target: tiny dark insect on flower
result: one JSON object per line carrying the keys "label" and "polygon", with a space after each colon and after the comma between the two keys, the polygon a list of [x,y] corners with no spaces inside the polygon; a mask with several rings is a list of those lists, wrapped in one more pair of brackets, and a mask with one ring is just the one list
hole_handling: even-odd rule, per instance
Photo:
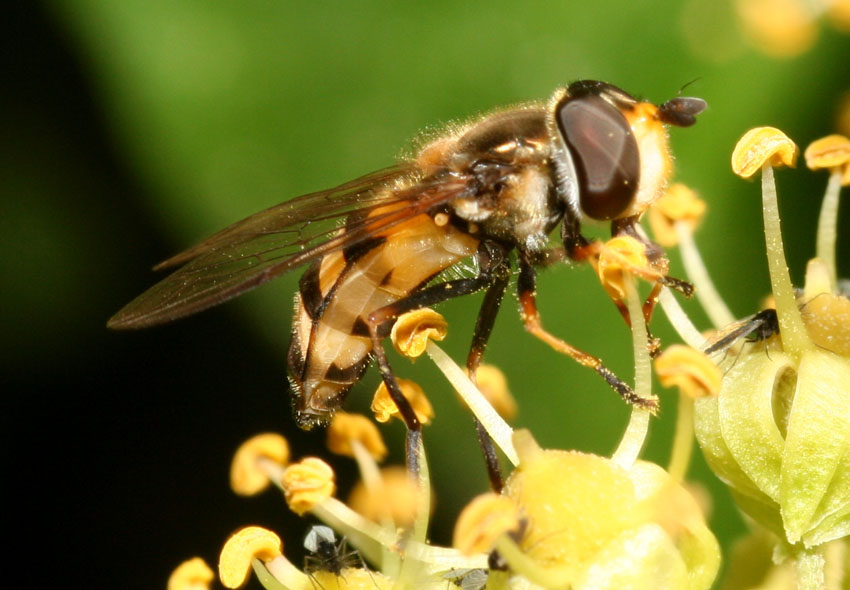
{"label": "tiny dark insect on flower", "polygon": [[345,538],[337,539],[333,530],[329,527],[321,525],[314,525],[306,536],[303,544],[308,553],[304,558],[304,570],[308,575],[320,571],[327,571],[339,577],[344,569],[363,566],[359,553],[355,550],[349,549]]}
{"label": "tiny dark insect on flower", "polygon": [[749,317],[724,327],[715,334],[703,345],[703,352],[708,355],[727,350],[742,338],[751,343],[764,341],[779,333],[779,323],[776,310],[771,308],[763,310]]}

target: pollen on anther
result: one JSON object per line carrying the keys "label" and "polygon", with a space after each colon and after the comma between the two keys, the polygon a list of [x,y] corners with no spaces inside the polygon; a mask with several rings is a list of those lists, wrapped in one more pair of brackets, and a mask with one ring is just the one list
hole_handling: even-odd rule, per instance
{"label": "pollen on anther", "polygon": [[359,442],[375,460],[382,461],[386,456],[388,452],[380,433],[374,423],[365,416],[361,415],[338,411],[329,425],[327,433],[327,445],[330,451],[336,454],[354,457],[354,451],[352,447],[355,441]]}
{"label": "pollen on anther", "polygon": [[279,537],[273,532],[258,526],[248,526],[238,531],[227,540],[220,554],[219,567],[219,576],[223,585],[229,588],[237,588],[244,584],[251,569],[251,563],[254,558],[266,562],[282,555],[282,543]]}
{"label": "pollen on anther", "polygon": [[667,247],[675,246],[678,242],[678,235],[676,229],[676,224],[684,224],[692,233],[703,219],[707,204],[692,190],[682,183],[676,183],[669,187],[662,197],[657,200],[649,210],[648,219],[655,240],[661,245]]}
{"label": "pollen on anther", "polygon": [[736,145],[731,158],[732,168],[734,173],[744,178],[749,178],[759,171],[766,164],[776,167],[783,166],[795,167],[798,154],[798,149],[795,143],[779,129],[772,127],[766,126],[751,129],[744,134]]}
{"label": "pollen on anther", "polygon": [[263,459],[267,459],[277,464],[284,465],[289,461],[289,448],[286,439],[281,435],[274,433],[264,433],[255,436],[244,442],[237,450],[231,463],[230,478],[231,487],[235,493],[246,496],[253,495],[262,491],[270,484],[269,476],[262,468],[259,462]]}
{"label": "pollen on anther", "polygon": [[493,493],[486,493],[476,497],[465,507],[458,518],[454,531],[453,546],[463,554],[468,555],[475,553],[485,553],[490,551],[499,537],[508,532],[518,530],[519,526],[519,515],[517,507],[509,498]]}
{"label": "pollen on anther", "polygon": [[195,557],[181,563],[172,573],[167,582],[167,590],[208,590],[215,574],[201,557]]}
{"label": "pollen on anther", "polygon": [[409,358],[417,358],[424,353],[429,339],[440,341],[444,340],[447,334],[447,323],[441,314],[429,308],[422,308],[401,315],[393,325],[390,336],[392,342],[396,350],[401,354]]}
{"label": "pollen on anther", "polygon": [[[413,381],[398,377],[397,381],[402,393],[412,407],[417,417],[422,424],[428,424],[434,416],[433,408],[421,387]],[[393,417],[401,418],[400,411],[390,395],[385,383],[381,382],[373,398],[371,409],[375,414],[375,419],[379,422],[386,422]]]}
{"label": "pollen on anther", "polygon": [[703,353],[687,346],[675,344],[666,349],[655,360],[655,370],[661,384],[665,387],[678,387],[682,393],[692,398],[698,398],[717,394],[721,388],[722,375],[720,369]]}
{"label": "pollen on anther", "polygon": [[804,153],[807,167],[813,170],[822,169],[837,170],[843,173],[842,180],[842,185],[847,186],[850,182],[850,139],[841,135],[833,134],[812,142],[806,149]]}
{"label": "pollen on anther", "polygon": [[290,509],[297,514],[302,515],[332,496],[335,491],[335,479],[333,469],[325,462],[318,458],[308,457],[288,467],[284,472],[281,481],[287,503]]}
{"label": "pollen on anther", "polygon": [[367,486],[362,480],[354,487],[348,499],[348,504],[354,511],[375,522],[383,522],[389,519],[398,527],[404,527],[413,523],[421,504],[421,490],[406,468],[399,466],[391,466],[380,470],[380,483],[376,486]]}
{"label": "pollen on anther", "polygon": [[618,236],[606,242],[595,265],[598,277],[603,286],[612,298],[617,301],[622,301],[626,299],[625,275],[631,273],[650,269],[645,246],[637,240],[629,236]]}
{"label": "pollen on anther", "polygon": [[508,388],[506,377],[502,371],[496,366],[487,364],[480,364],[476,371],[476,384],[479,390],[500,416],[506,420],[511,420],[516,416],[518,409],[517,404]]}

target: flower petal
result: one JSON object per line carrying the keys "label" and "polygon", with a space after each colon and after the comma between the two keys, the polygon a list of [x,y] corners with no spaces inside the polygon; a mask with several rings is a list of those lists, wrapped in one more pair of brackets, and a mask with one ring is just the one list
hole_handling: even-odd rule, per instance
{"label": "flower petal", "polygon": [[[844,485],[836,489],[830,485],[837,477],[846,481],[850,467],[848,449],[850,442],[850,393],[850,360],[822,351],[813,351],[803,355],[798,371],[797,387],[790,415],[781,472],[780,502],[788,540],[793,543],[799,540],[829,512],[848,505],[850,498],[850,486]],[[831,488],[836,495],[826,496]]]}

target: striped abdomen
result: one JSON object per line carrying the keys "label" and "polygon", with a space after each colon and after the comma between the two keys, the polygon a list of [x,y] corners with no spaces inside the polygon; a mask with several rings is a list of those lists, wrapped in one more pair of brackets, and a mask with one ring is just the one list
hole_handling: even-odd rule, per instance
{"label": "striped abdomen", "polygon": [[289,355],[289,367],[296,409],[296,418],[301,426],[307,427],[326,421],[341,404],[346,393],[360,378],[371,360],[372,344],[367,324],[369,315],[378,309],[404,298],[442,270],[475,253],[478,241],[450,225],[438,226],[428,215],[421,215],[395,227],[385,235],[373,238],[372,246],[362,248],[355,254],[348,252],[335,252],[324,257],[310,268],[304,276],[297,296],[293,334]]}

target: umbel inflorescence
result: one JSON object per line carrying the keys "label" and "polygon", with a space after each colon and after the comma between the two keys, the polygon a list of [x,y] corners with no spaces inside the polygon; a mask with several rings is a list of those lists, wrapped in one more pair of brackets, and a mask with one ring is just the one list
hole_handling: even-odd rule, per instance
{"label": "umbel inflorescence", "polygon": [[[829,179],[817,236],[817,257],[809,262],[803,288],[792,286],[785,261],[773,172],[775,167],[795,165],[798,148],[778,130],[762,127],[748,132],[734,149],[733,171],[746,178],[761,173],[765,232],[772,289],[770,308],[737,323],[711,282],[693,236],[706,207],[690,189],[674,184],[649,214],[654,238],[665,247],[678,245],[699,299],[718,332],[707,337],[697,330],[665,288],[658,291],[659,302],[686,344],[668,346],[653,362],[660,383],[680,389],[679,417],[671,461],[667,469],[639,459],[650,421],[653,403],[635,404],[624,437],[611,457],[539,447],[529,430],[513,430],[507,423],[516,407],[497,368],[482,367],[476,375],[477,387],[433,341],[445,337],[446,324],[438,314],[426,309],[401,317],[392,333],[399,352],[412,357],[427,354],[446,375],[504,454],[512,469],[501,490],[474,496],[457,519],[451,548],[427,542],[431,502],[427,454],[420,442],[416,478],[401,467],[379,467],[388,452],[373,419],[338,411],[328,430],[328,449],[357,461],[362,480],[347,503],[335,498],[334,468],[317,456],[292,462],[286,440],[278,434],[261,434],[241,445],[232,462],[231,485],[238,494],[254,495],[272,484],[282,490],[290,510],[319,519],[337,533],[310,531],[313,565],[301,569],[288,560],[277,534],[258,527],[244,527],[226,542],[219,559],[219,581],[228,588],[240,587],[252,573],[268,590],[332,590],[338,588],[460,588],[467,590],[512,588],[581,589],[668,588],[698,590],[715,586],[721,553],[699,503],[683,485],[694,434],[711,468],[728,487],[752,525],[753,536],[735,552],[728,575],[740,574],[739,559],[755,568],[754,555],[773,555],[751,587],[846,588],[850,571],[846,538],[850,530],[850,305],[847,282],[837,277],[835,255],[840,188],[850,182],[850,141],[837,135],[822,139],[805,150],[807,167],[828,169]],[[641,241],[620,237],[600,247],[592,261],[609,295],[630,313],[636,368],[634,395],[652,402],[650,348],[635,277],[657,282],[661,271],[649,262]],[[169,580],[169,590],[210,587],[215,576],[201,559],[184,562]],[[413,382],[400,380],[404,394],[423,424],[435,416],[424,392]],[[373,403],[376,421],[388,421],[399,414],[387,392],[378,390]]]}

